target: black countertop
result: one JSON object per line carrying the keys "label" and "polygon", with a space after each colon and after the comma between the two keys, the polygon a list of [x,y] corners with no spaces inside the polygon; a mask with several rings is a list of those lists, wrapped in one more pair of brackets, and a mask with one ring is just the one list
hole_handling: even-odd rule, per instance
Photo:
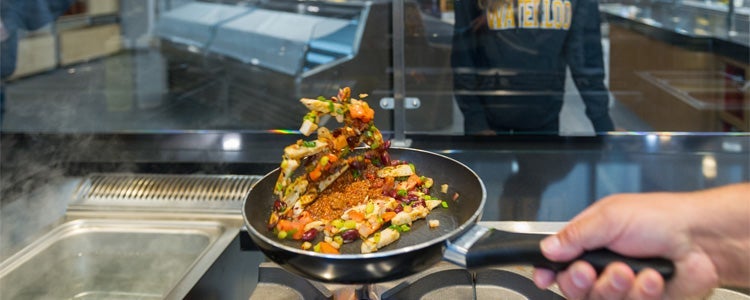
{"label": "black countertop", "polygon": [[[566,221],[599,198],[616,193],[660,191],[687,191],[750,180],[750,134],[648,134],[622,133],[592,137],[526,136],[473,137],[463,136],[410,136],[412,147],[441,153],[461,161],[478,173],[487,187],[488,198],[482,220]],[[0,174],[3,202],[11,201],[19,194],[51,180],[55,176],[80,176],[95,172],[169,173],[180,174],[264,174],[274,169],[279,163],[283,147],[297,140],[302,136],[264,133],[220,132],[216,131],[139,134],[2,134]]]}

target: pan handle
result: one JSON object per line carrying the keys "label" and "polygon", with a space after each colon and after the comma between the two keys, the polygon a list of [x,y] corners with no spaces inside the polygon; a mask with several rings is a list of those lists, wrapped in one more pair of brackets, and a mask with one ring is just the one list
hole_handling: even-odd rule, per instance
{"label": "pan handle", "polygon": [[[636,273],[644,269],[649,268],[656,270],[666,281],[673,277],[675,269],[673,262],[662,258],[639,258],[627,257],[606,249],[601,249],[586,251],[580,256],[568,262],[556,262],[548,260],[541,252],[540,241],[549,235],[543,234],[519,233],[492,229],[479,225],[475,225],[469,231],[456,241],[448,245],[445,256],[447,260],[469,268],[497,265],[530,264],[536,267],[559,271],[565,270],[571,263],[577,260],[582,260],[591,264],[598,273],[602,272],[608,264],[617,261],[625,263]],[[456,259],[457,251],[462,253],[463,259]]]}

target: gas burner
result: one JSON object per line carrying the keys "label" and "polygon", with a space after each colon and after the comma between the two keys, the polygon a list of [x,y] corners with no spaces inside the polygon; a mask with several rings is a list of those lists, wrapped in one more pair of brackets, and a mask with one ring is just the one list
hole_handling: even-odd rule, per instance
{"label": "gas burner", "polygon": [[254,300],[287,299],[332,299],[336,300],[367,299],[484,299],[564,299],[556,289],[539,290],[531,279],[532,268],[524,266],[516,266],[497,268],[491,268],[469,271],[446,262],[442,262],[423,272],[396,281],[365,285],[352,285],[326,284],[307,280],[297,275],[290,273],[274,263],[266,262],[259,266],[258,285],[249,299]]}

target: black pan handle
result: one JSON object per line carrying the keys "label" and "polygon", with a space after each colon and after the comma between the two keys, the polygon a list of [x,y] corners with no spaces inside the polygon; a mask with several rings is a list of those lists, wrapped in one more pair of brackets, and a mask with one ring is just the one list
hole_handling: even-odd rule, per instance
{"label": "black pan handle", "polygon": [[674,276],[674,265],[672,261],[661,258],[634,258],[624,256],[606,249],[587,251],[580,256],[568,262],[552,262],[542,255],[540,241],[549,235],[542,234],[518,233],[492,229],[478,240],[466,251],[466,268],[478,267],[494,265],[525,264],[531,264],[536,267],[559,271],[565,270],[573,261],[582,260],[591,264],[598,273],[602,272],[608,264],[617,261],[627,264],[636,273],[644,269],[649,268],[656,270],[666,281]]}

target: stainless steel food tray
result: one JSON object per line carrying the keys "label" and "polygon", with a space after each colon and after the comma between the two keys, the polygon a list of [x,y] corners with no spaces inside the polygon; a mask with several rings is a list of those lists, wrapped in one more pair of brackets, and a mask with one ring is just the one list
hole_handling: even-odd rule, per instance
{"label": "stainless steel food tray", "polygon": [[123,219],[76,219],[63,223],[0,264],[0,299],[181,299],[199,279],[237,234],[239,227],[230,220],[207,220]]}

